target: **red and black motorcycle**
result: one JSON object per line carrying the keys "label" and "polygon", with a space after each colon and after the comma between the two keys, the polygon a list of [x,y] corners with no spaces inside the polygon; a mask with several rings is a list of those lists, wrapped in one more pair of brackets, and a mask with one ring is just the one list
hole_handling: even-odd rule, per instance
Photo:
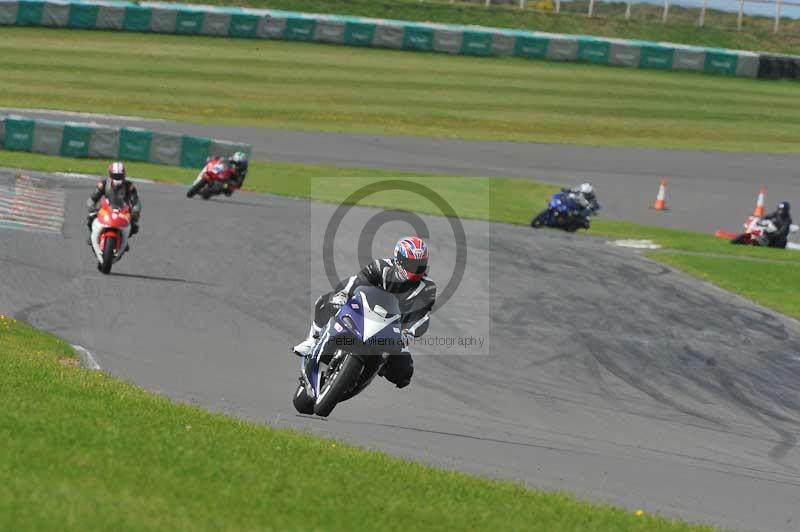
{"label": "red and black motorcycle", "polygon": [[203,199],[208,199],[216,195],[223,193],[227,196],[231,196],[238,187],[227,182],[236,174],[233,166],[229,164],[226,158],[222,157],[216,157],[208,160],[205,166],[186,194],[189,199],[199,193]]}

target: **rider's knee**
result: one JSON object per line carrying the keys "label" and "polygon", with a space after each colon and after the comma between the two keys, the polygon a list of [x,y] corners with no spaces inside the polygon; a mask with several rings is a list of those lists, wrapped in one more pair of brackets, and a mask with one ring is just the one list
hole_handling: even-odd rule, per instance
{"label": "rider's knee", "polygon": [[396,385],[399,389],[409,385],[414,372],[413,360],[410,354],[406,352],[399,355],[392,356],[387,363],[382,372],[383,376],[389,381]]}

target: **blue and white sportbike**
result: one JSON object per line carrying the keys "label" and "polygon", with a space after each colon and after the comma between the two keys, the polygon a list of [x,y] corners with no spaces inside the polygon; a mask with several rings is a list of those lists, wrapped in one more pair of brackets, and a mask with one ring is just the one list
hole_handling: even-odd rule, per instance
{"label": "blue and white sportbike", "polygon": [[403,347],[403,339],[401,331],[401,312],[396,298],[391,294],[373,286],[357,287],[352,296],[329,321],[321,333],[310,355],[303,358],[299,385],[294,395],[293,404],[299,413],[328,416],[337,404],[353,397],[366,388],[379,372],[391,355],[399,353]]}
{"label": "blue and white sportbike", "polygon": [[531,227],[538,228],[543,226],[562,229],[568,232],[574,232],[580,229],[589,229],[591,221],[590,216],[599,209],[599,205],[594,206],[594,208],[585,208],[580,205],[574,195],[563,191],[553,195],[549,201],[547,208],[531,220]]}

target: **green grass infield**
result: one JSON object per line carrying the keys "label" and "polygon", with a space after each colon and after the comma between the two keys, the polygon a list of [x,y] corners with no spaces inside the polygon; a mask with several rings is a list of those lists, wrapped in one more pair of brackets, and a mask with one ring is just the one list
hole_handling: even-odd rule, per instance
{"label": "green grass infield", "polygon": [[1,28],[0,33],[0,104],[7,107],[41,108],[150,117],[188,122],[307,130],[570,144],[776,152],[796,152],[800,147],[800,110],[795,82],[768,82],[750,79],[507,58],[492,59],[291,42],[35,28]]}

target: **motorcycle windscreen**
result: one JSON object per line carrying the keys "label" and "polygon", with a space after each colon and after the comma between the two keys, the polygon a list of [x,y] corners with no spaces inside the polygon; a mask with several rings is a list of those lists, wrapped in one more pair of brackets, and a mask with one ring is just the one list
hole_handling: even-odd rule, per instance
{"label": "motorcycle windscreen", "polygon": [[109,207],[112,209],[117,209],[121,210],[125,208],[127,204],[125,200],[125,196],[124,187],[120,186],[115,190],[111,190],[108,192],[106,197],[109,203]]}
{"label": "motorcycle windscreen", "polygon": [[360,318],[361,322],[358,326],[362,341],[366,342],[377,335],[383,338],[399,340],[400,335],[399,325],[401,314],[398,301],[394,295],[374,287],[358,287],[352,298],[360,302],[361,308]]}

